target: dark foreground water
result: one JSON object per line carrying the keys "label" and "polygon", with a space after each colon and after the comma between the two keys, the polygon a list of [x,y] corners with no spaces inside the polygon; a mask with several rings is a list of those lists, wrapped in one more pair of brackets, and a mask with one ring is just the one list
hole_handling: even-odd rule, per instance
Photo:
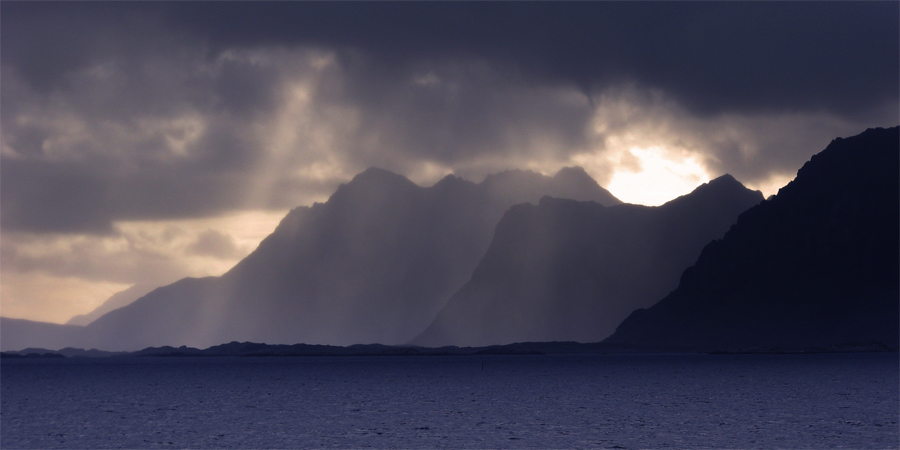
{"label": "dark foreground water", "polygon": [[676,447],[681,448],[897,448],[900,404],[897,354],[843,354],[839,355],[662,355],[399,357],[197,358],[159,358],[32,360],[4,360],[0,366],[0,446],[4,448],[102,448],[106,447],[247,448],[375,447],[380,448],[514,448],[518,447],[569,448],[589,447],[630,448]]}

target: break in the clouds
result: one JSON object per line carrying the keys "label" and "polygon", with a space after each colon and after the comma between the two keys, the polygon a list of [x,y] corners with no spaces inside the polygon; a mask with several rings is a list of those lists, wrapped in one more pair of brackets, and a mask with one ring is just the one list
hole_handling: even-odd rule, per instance
{"label": "break in the clouds", "polygon": [[[577,163],[626,202],[660,203],[724,172],[769,195],[791,178],[802,163],[835,137],[855,134],[868,127],[897,125],[900,52],[897,3],[620,3],[341,3],[271,2],[185,3],[3,2],[0,61],[0,223],[3,233],[4,316],[12,303],[29,304],[25,281],[11,287],[19,275],[54,277],[71,283],[112,283],[104,286],[167,281],[178,276],[219,273],[254,246],[217,218],[242,216],[258,230],[271,229],[285,209],[325,199],[337,186],[368,166],[380,166],[427,185],[451,172],[477,181],[486,174],[515,167],[548,172]],[[268,211],[266,226],[241,211]],[[184,224],[182,235],[167,235],[159,230]],[[36,309],[19,317],[50,317]]]}

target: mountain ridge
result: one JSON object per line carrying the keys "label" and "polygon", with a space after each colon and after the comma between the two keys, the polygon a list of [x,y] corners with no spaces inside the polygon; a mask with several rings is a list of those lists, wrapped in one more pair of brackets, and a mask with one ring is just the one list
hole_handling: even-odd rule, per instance
{"label": "mountain ridge", "polygon": [[124,290],[116,293],[115,293],[102,304],[93,310],[87,313],[74,316],[65,323],[67,325],[74,325],[85,326],[92,322],[103,315],[115,309],[126,306],[141,297],[152,291],[155,287],[151,285],[140,284],[136,284]]}
{"label": "mountain ridge", "polygon": [[631,311],[659,298],[674,287],[682,268],[695,258],[704,244],[723,234],[741,212],[762,200],[761,192],[748,190],[730,176],[723,176],[663,205],[656,207],[622,204],[607,207],[591,202],[543,197],[537,205],[521,204],[512,206],[499,222],[490,247],[466,284],[457,291],[431,324],[410,343],[423,346],[460,345],[479,346],[525,341],[565,341],[596,342],[608,336]]}

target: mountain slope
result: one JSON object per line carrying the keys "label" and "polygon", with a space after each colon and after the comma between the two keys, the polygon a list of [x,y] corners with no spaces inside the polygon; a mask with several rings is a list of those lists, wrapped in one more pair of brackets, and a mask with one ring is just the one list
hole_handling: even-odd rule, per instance
{"label": "mountain slope", "polygon": [[634,309],[648,306],[674,287],[683,268],[696,258],[704,244],[722,235],[742,211],[763,200],[760,192],[747,190],[729,174],[697,188],[694,192],[657,207],[624,204],[608,207],[591,202],[543,198],[538,205],[523,204],[512,207],[499,223],[490,247],[467,284],[457,291],[431,325],[411,343],[424,346],[457,345],[479,346],[529,341],[564,341],[597,342],[612,333],[617,325]]}
{"label": "mountain slope", "polygon": [[86,347],[83,334],[85,328],[74,325],[65,325],[19,319],[0,317],[0,351],[21,350],[30,347],[54,349],[58,349],[68,346]]}
{"label": "mountain slope", "polygon": [[66,325],[72,325],[85,326],[109,312],[127,305],[150,292],[154,287],[150,285],[136,284],[127,289],[114,294],[102,304],[88,313],[74,316],[66,322]]}
{"label": "mountain slope", "polygon": [[900,245],[900,184],[897,170],[900,165],[900,127],[885,129],[870,129],[855,137],[834,140],[825,150],[811,158],[799,171],[796,178],[771,199],[745,212],[725,237],[706,246],[694,266],[684,271],[678,288],[650,309],[635,311],[606,342],[639,345],[723,349],[774,346],[796,348],[878,341],[895,347],[898,343],[900,308],[898,249]]}
{"label": "mountain slope", "polygon": [[569,168],[552,177],[524,171],[510,171],[490,176],[478,185],[450,175],[428,189],[418,186],[403,177],[381,169],[368,169],[337,190],[326,203],[293,209],[251,255],[221,277],[186,279],[154,291],[127,306],[108,313],[87,326],[85,331],[92,346],[109,350],[132,350],[149,346],[184,345],[203,347],[236,340],[275,343],[322,343],[342,345],[377,342],[389,344],[406,342],[430,322],[449,296],[464,283],[487,248],[496,222],[512,204],[537,200],[547,194],[620,203],[579,168]]}

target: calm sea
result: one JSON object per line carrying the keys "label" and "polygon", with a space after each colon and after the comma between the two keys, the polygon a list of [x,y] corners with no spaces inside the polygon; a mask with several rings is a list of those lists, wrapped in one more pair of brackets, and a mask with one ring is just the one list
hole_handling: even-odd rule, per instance
{"label": "calm sea", "polygon": [[4,360],[0,366],[0,448],[461,448],[839,448],[898,448],[900,367],[897,354],[830,354],[826,355],[663,355],[243,358],[132,358],[37,360]]}

